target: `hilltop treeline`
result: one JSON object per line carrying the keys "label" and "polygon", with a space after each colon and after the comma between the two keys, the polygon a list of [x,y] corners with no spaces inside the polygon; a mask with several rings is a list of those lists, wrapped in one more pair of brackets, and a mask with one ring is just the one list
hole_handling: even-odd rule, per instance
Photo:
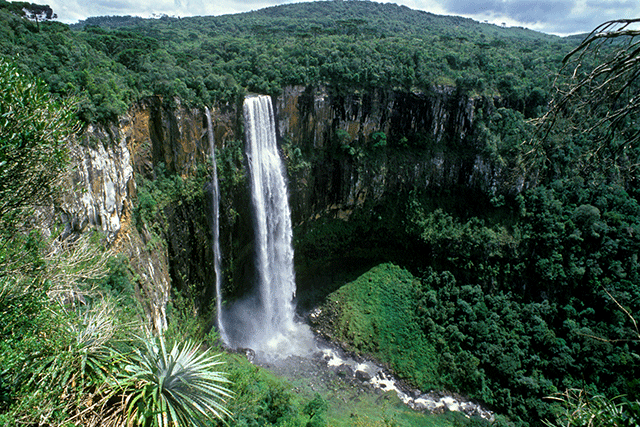
{"label": "hilltop treeline", "polygon": [[369,2],[317,2],[275,7],[244,14],[210,17],[144,19],[131,17],[109,17],[91,18],[71,28],[57,22],[34,22],[24,19],[9,8],[0,8],[0,53],[15,58],[27,71],[44,79],[56,94],[81,96],[81,117],[88,122],[113,119],[139,98],[155,94],[199,105],[231,101],[246,91],[276,94],[286,85],[305,84],[323,84],[350,90],[365,90],[381,87],[425,91],[437,85],[455,85],[460,91],[501,96],[511,107],[531,116],[547,99],[548,89],[562,56],[574,45],[573,41],[520,29],[507,29],[462,18],[438,16],[394,5]]}

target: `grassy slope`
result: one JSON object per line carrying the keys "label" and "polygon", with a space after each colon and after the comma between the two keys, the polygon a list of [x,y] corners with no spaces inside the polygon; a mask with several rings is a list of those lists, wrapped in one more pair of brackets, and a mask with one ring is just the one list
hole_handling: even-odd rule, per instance
{"label": "grassy slope", "polygon": [[368,354],[379,360],[387,363],[403,378],[423,389],[431,387],[437,383],[436,372],[437,356],[417,323],[413,297],[416,280],[409,272],[392,264],[381,264],[364,274],[354,281],[340,288],[329,296],[323,312],[323,322],[324,331],[353,351]]}

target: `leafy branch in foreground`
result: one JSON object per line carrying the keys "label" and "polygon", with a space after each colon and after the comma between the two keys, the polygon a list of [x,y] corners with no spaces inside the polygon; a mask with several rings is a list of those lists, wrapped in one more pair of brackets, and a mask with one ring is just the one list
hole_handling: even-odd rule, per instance
{"label": "leafy branch in foreground", "polygon": [[23,227],[25,223],[22,213],[46,202],[57,190],[57,181],[67,164],[67,154],[66,143],[69,137],[77,131],[79,126],[75,114],[75,101],[71,99],[56,100],[50,94],[45,84],[40,80],[35,80],[23,75],[15,66],[4,59],[0,57],[0,217],[8,226]]}
{"label": "leafy branch in foreground", "polygon": [[636,402],[629,403],[617,398],[609,399],[600,395],[592,395],[583,390],[575,389],[570,389],[562,393],[545,398],[560,403],[562,408],[555,422],[545,421],[545,425],[549,427],[621,427],[637,426],[640,421],[640,404]]}
{"label": "leafy branch in foreground", "polygon": [[[635,24],[640,23],[640,19],[623,19],[605,22],[592,31],[584,41],[564,58],[563,62],[565,67],[573,64],[572,83],[559,101],[556,108],[565,109],[569,103],[578,98],[576,108],[577,114],[596,113],[598,120],[588,129],[589,133],[602,126],[608,126],[608,131],[601,138],[611,139],[615,133],[623,132],[623,139],[628,143],[636,142],[640,137],[640,128],[629,127],[629,120],[633,121],[640,110],[640,98],[638,80],[640,76],[640,30],[631,28]],[[584,65],[585,59],[590,53],[597,57],[604,51],[604,60],[586,75],[581,75],[581,69]],[[605,49],[610,46],[614,49]]]}

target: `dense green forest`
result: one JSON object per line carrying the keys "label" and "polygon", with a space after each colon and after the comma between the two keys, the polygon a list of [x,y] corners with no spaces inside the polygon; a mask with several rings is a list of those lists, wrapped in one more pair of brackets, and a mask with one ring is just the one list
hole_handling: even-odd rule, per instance
{"label": "dense green forest", "polygon": [[545,103],[554,74],[563,56],[576,42],[523,29],[507,29],[454,17],[440,17],[391,4],[337,1],[287,5],[244,14],[217,17],[169,18],[149,20],[127,17],[90,18],[71,28],[56,22],[32,22],[1,9],[2,31],[0,53],[15,58],[26,71],[44,79],[54,93],[81,96],[80,115],[87,122],[113,119],[140,97],[157,94],[170,98],[175,96],[196,105],[233,101],[245,91],[276,95],[286,84],[326,84],[351,91],[383,87],[427,91],[436,85],[456,85],[461,91],[500,95],[509,106],[530,116]]}
{"label": "dense green forest", "polygon": [[[499,425],[586,425],[589,415],[602,425],[636,425],[640,416],[640,333],[635,319],[640,308],[640,212],[638,178],[638,60],[616,69],[626,80],[614,82],[610,98],[592,96],[611,75],[588,73],[598,65],[627,54],[637,57],[637,39],[621,37],[584,55],[574,54],[563,69],[563,58],[580,45],[582,37],[558,38],[519,28],[503,28],[458,17],[441,17],[395,5],[361,1],[324,1],[279,6],[243,14],[215,17],[171,18],[97,17],[70,27],[52,20],[51,9],[24,4],[32,13],[0,0],[0,196],[0,421],[10,425],[64,425],[68,423],[115,425],[128,417],[141,425],[164,425],[155,413],[169,410],[154,391],[159,379],[129,366],[156,363],[169,352],[177,357],[192,344],[180,342],[186,336],[217,349],[217,336],[205,319],[191,319],[195,303],[186,295],[174,293],[165,344],[142,335],[143,314],[134,298],[135,274],[126,260],[111,253],[96,234],[61,250],[59,240],[36,231],[34,209],[55,198],[57,181],[67,158],[64,140],[86,124],[113,122],[139,100],[157,94],[169,106],[177,100],[196,107],[239,103],[248,91],[276,95],[289,85],[325,85],[334,93],[364,93],[382,88],[422,94],[447,85],[463,96],[488,98],[496,107],[478,116],[471,134],[489,157],[512,168],[513,179],[533,176],[532,185],[512,193],[476,194],[471,190],[413,188],[377,203],[366,204],[346,221],[326,216],[296,228],[296,256],[309,271],[320,266],[345,267],[344,277],[305,295],[309,305],[321,304],[325,316],[321,329],[353,350],[377,358],[414,387],[456,390],[495,409]],[[233,425],[327,425],[324,397],[295,395],[287,384],[236,356],[223,354],[226,375],[216,376],[210,402]],[[168,176],[158,169],[155,181],[140,180],[134,221],[163,235],[163,210],[181,200],[205,205],[206,166],[193,177]],[[322,156],[341,156],[360,168],[375,168],[380,159],[410,160],[425,149],[407,135],[378,135],[371,145],[350,146],[361,155],[349,155],[340,141]],[[241,185],[242,152],[231,143],[218,156],[221,179]],[[318,159],[299,151],[288,159],[291,178]],[[75,293],[89,304],[50,304],[51,300]],[[194,408],[173,419],[201,421],[201,414]],[[572,75],[587,82],[571,93]],[[221,422],[205,417],[204,426]],[[236,396],[227,400],[227,386]]]}

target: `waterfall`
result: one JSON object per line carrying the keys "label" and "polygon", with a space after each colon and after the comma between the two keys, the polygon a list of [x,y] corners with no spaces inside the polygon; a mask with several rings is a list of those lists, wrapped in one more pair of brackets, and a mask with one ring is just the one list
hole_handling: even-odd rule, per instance
{"label": "waterfall", "polygon": [[303,355],[315,350],[314,338],[309,326],[295,321],[295,310],[294,299],[296,290],[293,258],[292,229],[285,168],[277,147],[274,115],[270,96],[252,96],[246,98],[244,104],[244,116],[247,163],[254,223],[255,281],[255,292],[236,302],[225,313],[227,329],[234,347],[253,349],[257,354],[269,358],[284,358],[290,355]]}
{"label": "waterfall", "polygon": [[249,168],[252,207],[254,211],[255,232],[256,269],[261,309],[263,336],[268,339],[276,339],[294,327],[294,309],[295,281],[293,263],[292,232],[290,212],[284,165],[280,157],[276,141],[275,125],[271,101],[269,96],[247,97],[244,104],[244,111],[246,142],[246,152]]}
{"label": "waterfall", "polygon": [[217,167],[215,153],[215,147],[212,122],[211,115],[209,109],[205,107],[205,112],[207,120],[207,130],[213,167],[212,187],[213,189],[212,204],[213,239],[214,261],[216,301],[216,322],[221,339],[225,344],[229,343],[223,322],[222,311],[222,284],[221,261],[221,254],[219,238],[219,189],[217,173]]}

